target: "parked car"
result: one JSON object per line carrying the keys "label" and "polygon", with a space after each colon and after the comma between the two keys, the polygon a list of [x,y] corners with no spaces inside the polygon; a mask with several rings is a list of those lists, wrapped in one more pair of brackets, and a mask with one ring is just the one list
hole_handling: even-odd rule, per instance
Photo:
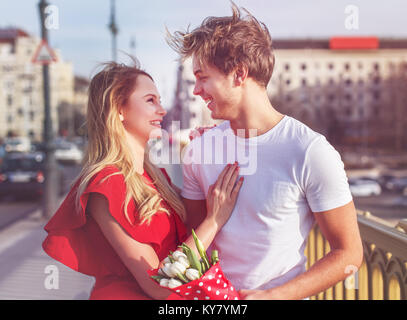
{"label": "parked car", "polygon": [[402,192],[405,187],[406,189],[407,185],[407,177],[400,177],[398,178],[394,178],[390,180],[386,183],[386,188],[393,191]]}
{"label": "parked car", "polygon": [[30,152],[32,148],[31,142],[29,138],[27,137],[12,137],[10,138],[6,138],[4,143],[5,147],[5,151],[10,153],[13,152]]}
{"label": "parked car", "polygon": [[[41,196],[43,193],[43,187],[45,180],[44,172],[45,156],[42,152],[34,152],[32,153],[13,153],[6,156],[0,168],[0,196],[8,195]],[[63,191],[64,177],[62,170],[57,170],[57,174],[60,194]]]}
{"label": "parked car", "polygon": [[4,157],[5,157],[6,153],[4,145],[0,145],[0,166],[2,162]]}
{"label": "parked car", "polygon": [[365,196],[380,195],[382,191],[381,187],[380,187],[379,183],[372,179],[366,178],[362,178],[364,179],[349,179],[349,185],[352,195],[357,196]]}
{"label": "parked car", "polygon": [[60,144],[56,147],[55,156],[55,157],[59,162],[64,163],[68,163],[79,164],[82,162],[83,156],[83,152],[73,143],[69,142],[65,142]]}

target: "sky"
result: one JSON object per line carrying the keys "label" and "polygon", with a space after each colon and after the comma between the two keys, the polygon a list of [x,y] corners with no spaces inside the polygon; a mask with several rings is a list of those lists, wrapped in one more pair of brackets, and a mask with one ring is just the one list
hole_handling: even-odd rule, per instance
{"label": "sky", "polygon": [[[256,0],[234,0],[237,5],[245,8],[259,20],[266,24],[273,38],[327,38],[333,36],[370,36],[407,38],[406,0]],[[152,75],[162,96],[163,104],[166,109],[172,106],[178,62],[177,54],[165,43],[165,30],[166,26],[171,32],[197,27],[206,16],[226,16],[231,14],[230,0],[116,0],[116,22],[119,29],[118,40],[118,49],[136,56],[140,61],[143,68]],[[50,47],[60,49],[64,60],[73,62],[75,74],[89,78],[95,73],[98,63],[111,60],[111,36],[108,27],[110,16],[110,0],[48,0],[48,3],[56,6],[58,14],[58,27],[49,31]],[[31,34],[40,37],[40,28],[38,6],[39,0],[0,0],[0,27],[12,26],[22,28]],[[358,28],[350,29],[345,27],[345,22],[351,13],[345,10],[350,5],[357,8],[358,18]],[[124,53],[118,53],[119,62],[129,62]],[[135,39],[135,48],[129,44]]]}

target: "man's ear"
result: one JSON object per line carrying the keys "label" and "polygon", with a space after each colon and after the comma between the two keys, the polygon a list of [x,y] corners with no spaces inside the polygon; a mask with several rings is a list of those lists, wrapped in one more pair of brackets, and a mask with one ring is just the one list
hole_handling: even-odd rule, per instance
{"label": "man's ear", "polygon": [[235,79],[235,85],[238,86],[242,85],[246,80],[248,76],[248,69],[246,65],[242,64],[241,64],[237,66],[234,72],[235,76],[234,81]]}

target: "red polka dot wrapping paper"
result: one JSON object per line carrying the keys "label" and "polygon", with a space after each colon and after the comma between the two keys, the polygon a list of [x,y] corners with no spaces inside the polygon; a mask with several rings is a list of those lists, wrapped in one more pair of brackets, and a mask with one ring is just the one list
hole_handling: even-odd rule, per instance
{"label": "red polka dot wrapping paper", "polygon": [[[239,295],[229,280],[225,276],[218,262],[214,265],[204,274],[199,279],[191,281],[178,287],[168,289],[187,300],[239,300]],[[148,271],[150,276],[158,274],[158,269]]]}

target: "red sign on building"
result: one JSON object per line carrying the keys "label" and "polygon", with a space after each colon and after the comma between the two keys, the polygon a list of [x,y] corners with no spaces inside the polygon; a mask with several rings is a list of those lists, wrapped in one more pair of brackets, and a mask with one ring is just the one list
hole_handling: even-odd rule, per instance
{"label": "red sign on building", "polygon": [[379,49],[379,41],[377,37],[332,37],[330,40],[330,49],[335,50],[354,50],[375,49]]}

